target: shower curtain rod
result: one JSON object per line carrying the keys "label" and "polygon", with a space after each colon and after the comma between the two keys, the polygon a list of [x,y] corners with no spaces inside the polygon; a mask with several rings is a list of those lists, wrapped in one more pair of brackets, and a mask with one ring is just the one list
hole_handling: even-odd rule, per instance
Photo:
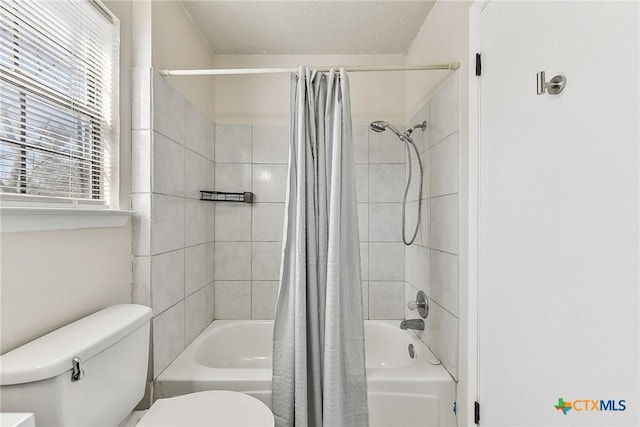
{"label": "shower curtain rod", "polygon": [[[296,67],[294,68],[256,68],[234,69],[202,69],[180,70],[162,69],[158,72],[164,76],[194,76],[217,75],[236,75],[265,74],[296,73],[300,68]],[[345,66],[347,72],[363,72],[386,71],[411,71],[434,70],[456,70],[460,67],[460,62],[450,62],[452,63],[428,65],[402,65],[380,66]],[[325,72],[331,69],[337,69],[341,66],[334,66],[332,67],[316,67],[318,71]]]}

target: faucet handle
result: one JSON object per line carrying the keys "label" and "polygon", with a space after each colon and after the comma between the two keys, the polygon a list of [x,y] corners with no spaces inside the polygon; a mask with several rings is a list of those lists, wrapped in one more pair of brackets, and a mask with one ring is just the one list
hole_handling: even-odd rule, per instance
{"label": "faucet handle", "polygon": [[414,311],[416,309],[422,318],[427,318],[429,309],[426,295],[423,291],[419,291],[415,301],[409,301],[407,304],[408,309]]}

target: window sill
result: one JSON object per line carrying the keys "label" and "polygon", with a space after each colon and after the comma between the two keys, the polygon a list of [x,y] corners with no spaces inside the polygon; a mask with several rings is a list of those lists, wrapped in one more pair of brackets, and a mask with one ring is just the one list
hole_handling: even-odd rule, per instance
{"label": "window sill", "polygon": [[131,210],[118,210],[75,208],[53,208],[31,207],[1,207],[0,212],[0,228],[2,232],[13,232],[44,231],[118,227],[123,227],[135,212]]}

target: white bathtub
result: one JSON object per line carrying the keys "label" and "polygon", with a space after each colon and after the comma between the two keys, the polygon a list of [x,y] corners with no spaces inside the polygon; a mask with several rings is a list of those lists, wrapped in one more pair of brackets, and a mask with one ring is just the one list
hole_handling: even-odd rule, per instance
{"label": "white bathtub", "polygon": [[[398,321],[365,321],[365,333],[368,397],[371,427],[389,426],[398,427],[422,426],[445,427],[456,425],[453,407],[455,396],[455,383],[442,366],[429,364],[436,359],[425,345],[411,332],[400,330]],[[156,380],[155,398],[169,397],[197,391],[223,389],[243,392],[258,398],[271,407],[271,375],[273,322],[253,320],[217,320],[207,327]],[[408,349],[410,343],[414,345],[415,357],[410,359]]]}

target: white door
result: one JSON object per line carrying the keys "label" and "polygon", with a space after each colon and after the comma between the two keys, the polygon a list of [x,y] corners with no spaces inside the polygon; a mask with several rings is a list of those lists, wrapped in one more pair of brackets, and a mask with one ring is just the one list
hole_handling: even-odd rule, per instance
{"label": "white door", "polygon": [[[479,396],[482,426],[640,425],[639,280],[639,62],[638,2],[491,2],[479,14],[482,74],[479,79],[478,266],[479,325]],[[557,96],[536,94],[536,72],[544,70],[549,81],[556,73],[567,76],[565,91]],[[565,412],[555,408],[560,398],[573,407]]]}

